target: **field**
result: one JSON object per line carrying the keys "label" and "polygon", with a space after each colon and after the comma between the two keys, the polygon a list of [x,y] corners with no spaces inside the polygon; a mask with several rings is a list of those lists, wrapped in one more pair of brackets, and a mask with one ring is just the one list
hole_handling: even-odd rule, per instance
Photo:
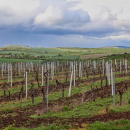
{"label": "field", "polygon": [[75,48],[63,48],[59,47],[55,48],[45,48],[41,47],[37,48],[36,47],[32,48],[21,46],[5,46],[4,48],[0,48],[0,54],[2,57],[3,58],[7,57],[7,55],[8,55],[10,59],[30,59],[45,60],[47,61],[52,59],[59,60],[63,59],[70,60],[68,59],[74,60],[78,60],[80,58],[84,60],[85,59],[93,59],[113,54],[120,54],[129,53],[130,51],[130,49],[118,48]]}
{"label": "field", "polygon": [[82,54],[81,59],[94,59],[104,57],[109,55],[113,55],[111,54],[93,54],[91,55],[83,55]]}
{"label": "field", "polygon": [[12,63],[15,62],[13,63],[18,62],[41,62],[43,60],[33,60],[29,59],[31,60],[25,59],[10,59],[4,58],[0,58],[0,62],[3,63],[10,63],[8,62]]}
{"label": "field", "polygon": [[[16,129],[25,130],[32,129],[37,130],[42,129],[48,130],[52,129],[57,130],[70,129],[91,129],[97,130],[100,129],[110,129],[110,125],[112,129],[130,129],[130,110],[129,112],[130,104],[130,98],[129,94],[130,86],[130,70],[129,66],[130,60],[123,59],[126,57],[126,53],[119,57],[116,55],[110,56],[106,56],[106,60],[81,60],[75,61],[69,60],[59,61],[55,60],[47,62],[38,62],[31,61],[31,62],[24,60],[20,63],[15,58],[11,64],[6,63],[1,63],[0,68],[0,73],[1,77],[0,84],[0,129],[4,129],[8,130]],[[107,58],[117,59],[111,62]],[[26,71],[27,73],[27,80],[26,77]],[[122,56],[121,61],[120,60],[121,56]]]}

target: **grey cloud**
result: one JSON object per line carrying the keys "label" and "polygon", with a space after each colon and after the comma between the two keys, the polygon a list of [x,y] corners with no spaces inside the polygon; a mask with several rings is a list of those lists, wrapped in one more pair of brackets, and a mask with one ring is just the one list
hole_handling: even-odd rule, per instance
{"label": "grey cloud", "polygon": [[[120,20],[117,18],[118,14],[112,14],[109,8],[105,6],[102,6],[102,12],[107,12],[109,16],[105,19],[101,19],[101,17],[100,16],[95,19],[92,19],[90,15],[86,11],[78,10],[69,10],[69,8],[74,6],[79,2],[71,2],[65,3],[65,1],[63,0],[51,0],[47,1],[45,0],[41,0],[41,5],[36,9],[29,12],[25,10],[26,11],[20,12],[16,12],[11,8],[6,9],[8,8],[6,7],[0,8],[0,30],[4,32],[8,31],[9,34],[13,33],[12,38],[11,38],[8,33],[9,40],[10,38],[14,43],[18,41],[20,43],[27,41],[29,41],[29,45],[34,40],[36,43],[36,40],[39,41],[39,45],[45,38],[47,42],[48,41],[45,37],[45,36],[49,38],[53,36],[54,34],[55,39],[57,39],[55,43],[59,41],[57,40],[62,40],[59,42],[61,42],[66,39],[67,42],[76,35],[82,35],[85,39],[81,42],[85,45],[86,39],[90,39],[86,41],[92,43],[96,42],[96,40],[91,40],[95,38],[97,38],[108,37],[113,35],[117,36],[121,34],[129,34],[130,32],[130,23],[130,19],[124,20]],[[54,22],[50,25],[46,25],[47,22],[43,22],[42,24],[34,24],[35,20],[35,19],[40,13],[44,14],[46,10],[51,4],[55,10],[56,6],[61,11],[62,17],[53,20],[56,20],[51,22]],[[67,40],[66,36],[71,35]],[[61,38],[57,38],[60,36],[64,36]],[[77,46],[81,39],[77,42]],[[108,41],[112,43],[114,40],[112,41],[110,40]],[[74,38],[76,39],[72,41],[77,41],[75,40],[79,38]],[[100,40],[105,42],[107,40]],[[30,41],[29,38],[33,38]],[[39,37],[42,40],[38,40]],[[6,42],[6,39],[2,40]],[[52,43],[51,39],[49,42]],[[54,16],[54,17],[58,14],[55,14]],[[1,36],[3,34],[0,34],[0,38]],[[44,39],[41,37],[44,36]],[[21,39],[23,38],[24,40]]]}

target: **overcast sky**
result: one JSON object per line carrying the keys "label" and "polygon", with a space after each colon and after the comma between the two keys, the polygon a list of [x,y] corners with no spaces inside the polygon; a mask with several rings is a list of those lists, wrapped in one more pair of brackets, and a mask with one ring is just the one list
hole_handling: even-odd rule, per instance
{"label": "overcast sky", "polygon": [[130,46],[130,0],[0,0],[0,47],[7,45],[14,44],[21,45],[26,45],[34,47],[42,46],[43,47],[92,47],[92,48],[106,46]]}

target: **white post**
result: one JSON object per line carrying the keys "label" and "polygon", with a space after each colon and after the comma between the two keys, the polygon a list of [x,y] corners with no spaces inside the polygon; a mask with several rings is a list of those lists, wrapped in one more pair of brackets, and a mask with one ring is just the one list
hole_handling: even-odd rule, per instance
{"label": "white post", "polygon": [[71,90],[72,78],[73,74],[73,70],[72,69],[71,76],[70,82],[69,95],[68,96],[70,97]]}
{"label": "white post", "polygon": [[71,63],[71,73],[73,69],[73,60]]}
{"label": "white post", "polygon": [[127,60],[125,58],[125,62],[126,74],[127,72]]}
{"label": "white post", "polygon": [[120,61],[120,74],[121,72],[121,59]]}
{"label": "white post", "polygon": [[117,68],[116,58],[115,60],[115,65]]}
{"label": "white post", "polygon": [[55,63],[53,61],[53,77],[54,75],[55,67]]}
{"label": "white post", "polygon": [[48,100],[49,88],[49,72],[48,70],[48,75],[47,88],[47,114],[48,112]]}
{"label": "white post", "polygon": [[45,73],[46,71],[46,62],[45,64]]}
{"label": "white post", "polygon": [[27,70],[26,72],[26,100],[27,98]]}
{"label": "white post", "polygon": [[4,74],[4,62],[3,64],[3,76]]}
{"label": "white post", "polygon": [[77,72],[77,60],[76,62],[76,74]]}
{"label": "white post", "polygon": [[21,70],[20,66],[20,62],[19,64],[19,75],[21,75],[20,72],[20,68]]}
{"label": "white post", "polygon": [[106,62],[106,75],[109,81],[109,86],[110,84],[110,64],[109,66],[108,62]]}
{"label": "white post", "polygon": [[112,67],[111,68],[111,79],[112,91],[112,97],[113,95],[113,78]]}
{"label": "white post", "polygon": [[33,63],[31,61],[31,70],[33,73]]}
{"label": "white post", "polygon": [[25,64],[24,66],[24,79],[25,77]]}
{"label": "white post", "polygon": [[5,64],[5,74],[6,72],[6,62]]}
{"label": "white post", "polygon": [[79,63],[79,78],[80,76],[80,61]]}
{"label": "white post", "polygon": [[2,78],[3,76],[3,63],[2,65]]}
{"label": "white post", "polygon": [[109,82],[109,86],[110,84],[110,64],[108,64],[108,70]]}
{"label": "white post", "polygon": [[12,86],[12,65],[10,66],[11,68],[11,88]]}
{"label": "white post", "polygon": [[81,78],[82,76],[82,64],[81,66]]}
{"label": "white post", "polygon": [[102,65],[103,73],[104,75],[104,60],[103,58]]}
{"label": "white post", "polygon": [[113,91],[113,105],[115,108],[115,70],[114,72],[114,77],[113,81],[114,79]]}
{"label": "white post", "polygon": [[43,85],[43,64],[42,66],[42,87]]}
{"label": "white post", "polygon": [[8,83],[9,81],[9,62],[8,64]]}
{"label": "white post", "polygon": [[51,75],[53,81],[53,62],[51,62]]}
{"label": "white post", "polygon": [[30,72],[30,62],[29,64],[29,74]]}
{"label": "white post", "polygon": [[70,73],[71,71],[71,60],[70,62]]}
{"label": "white post", "polygon": [[75,60],[74,62],[74,87],[75,85]]}

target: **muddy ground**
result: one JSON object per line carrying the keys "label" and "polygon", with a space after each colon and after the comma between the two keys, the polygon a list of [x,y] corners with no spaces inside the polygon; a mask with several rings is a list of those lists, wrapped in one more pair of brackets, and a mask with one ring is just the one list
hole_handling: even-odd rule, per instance
{"label": "muddy ground", "polygon": [[[108,113],[99,115],[96,115],[90,118],[81,118],[83,117],[74,118],[76,117],[64,119],[66,118],[62,118],[52,117],[54,118],[49,117],[46,119],[33,119],[29,117],[30,115],[39,114],[39,115],[45,113],[46,113],[46,102],[43,102],[35,106],[29,106],[26,108],[22,108],[24,109],[17,108],[11,111],[9,111],[6,117],[2,116],[3,114],[1,111],[0,115],[0,119],[1,123],[0,124],[0,128],[3,128],[8,126],[14,124],[15,127],[37,127],[42,123],[46,124],[44,125],[46,126],[51,123],[62,124],[68,123],[72,125],[72,126],[81,127],[83,123],[92,123],[96,121],[103,121],[105,122],[110,120],[123,119],[130,119],[130,115],[129,117],[130,111],[121,113],[119,114],[113,114]],[[58,111],[62,111],[63,106],[67,105],[69,106],[70,104],[71,109],[73,109],[72,105],[77,105],[82,103],[82,100],[83,94],[79,93],[77,94],[75,94],[70,97],[61,98],[57,100],[49,102],[49,110]],[[105,85],[104,87],[103,85],[102,89],[95,90],[96,96],[96,98],[100,97],[100,94],[98,93],[105,92],[102,94],[104,98],[105,97],[107,96],[106,89]],[[121,83],[117,83],[116,86],[117,86],[116,93],[117,93],[119,88],[123,88],[126,89],[124,84],[128,84],[127,85],[127,87],[130,87],[130,82],[125,82],[125,83],[122,81]],[[87,96],[85,98],[85,100],[90,99],[87,101],[93,101],[93,92],[91,91],[86,92]],[[15,117],[11,115],[11,113],[16,113]],[[111,86],[108,86],[109,90],[110,92],[111,90]],[[78,100],[73,100],[73,99],[77,99]]]}

